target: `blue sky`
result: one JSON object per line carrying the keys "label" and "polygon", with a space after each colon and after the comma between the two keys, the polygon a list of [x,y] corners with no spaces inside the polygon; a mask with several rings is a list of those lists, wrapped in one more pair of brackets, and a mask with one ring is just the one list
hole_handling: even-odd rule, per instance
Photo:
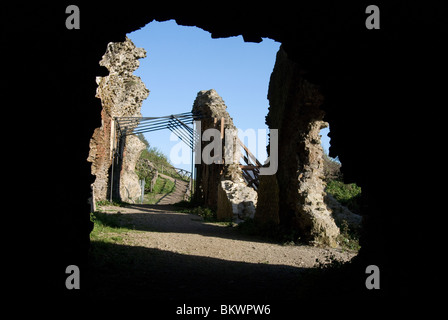
{"label": "blue sky", "polygon": [[[163,22],[151,22],[143,28],[127,35],[136,46],[144,48],[147,52],[147,57],[140,60],[140,67],[133,73],[141,78],[151,93],[143,103],[141,111],[144,117],[161,116],[191,111],[192,106],[198,92],[202,90],[215,89],[225,102],[236,127],[242,130],[253,129],[257,132],[259,128],[267,130],[265,119],[269,105],[267,95],[270,76],[274,66],[276,54],[281,44],[270,39],[265,39],[260,43],[245,43],[241,36],[221,39],[212,39],[210,33],[196,27],[178,26],[174,20]],[[169,157],[179,141],[173,141],[169,129],[144,134],[151,145],[158,148]],[[187,156],[188,163],[179,163],[175,156],[172,160],[175,167],[191,170],[191,156]],[[266,157],[264,148],[258,148],[254,145],[251,149],[263,163]],[[322,137],[324,147],[328,152],[328,137]],[[186,147],[183,152],[189,152]]]}

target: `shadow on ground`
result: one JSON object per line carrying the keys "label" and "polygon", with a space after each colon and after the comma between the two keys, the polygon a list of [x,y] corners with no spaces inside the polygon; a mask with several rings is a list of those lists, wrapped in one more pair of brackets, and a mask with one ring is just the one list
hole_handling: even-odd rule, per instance
{"label": "shadow on ground", "polygon": [[[173,233],[183,233],[196,234],[208,237],[218,237],[228,239],[269,243],[278,243],[278,241],[261,236],[245,234],[234,227],[229,227],[224,224],[219,225],[211,223],[204,222],[201,217],[193,214],[178,212],[173,210],[180,209],[170,205],[162,205],[135,204],[126,206],[127,210],[136,208],[136,212],[118,213],[107,213],[108,217],[113,218],[102,220],[102,223],[115,228],[115,224],[118,220],[119,226],[128,228],[133,230],[154,232]],[[98,215],[97,219],[102,219],[102,215]],[[113,224],[108,223],[113,222]]]}
{"label": "shadow on ground", "polygon": [[[339,299],[362,298],[365,293],[365,274],[362,268],[356,267],[356,258],[350,263],[323,270],[316,268],[308,269],[283,265],[276,265],[230,261],[214,258],[177,253],[163,250],[98,241],[92,241],[90,251],[88,285],[88,296],[93,299],[140,299],[156,301],[185,301],[189,300],[236,301],[288,301],[302,299]],[[234,228],[204,223],[196,215],[173,212],[173,206],[147,205],[131,205],[125,209],[138,209],[138,212],[116,213],[107,213],[114,217],[113,221],[119,221],[122,225],[136,230],[161,232],[192,233],[209,236],[243,240],[257,241],[255,237],[242,235]]]}
{"label": "shadow on ground", "polygon": [[95,298],[118,299],[141,299],[174,300],[203,299],[207,300],[226,299],[252,299],[261,300],[279,298],[279,290],[283,299],[292,299],[296,296],[297,287],[304,269],[279,265],[256,264],[228,261],[212,258],[180,254],[161,250],[98,242],[93,242],[91,247],[90,272],[90,297]]}
{"label": "shadow on ground", "polygon": [[221,301],[287,301],[301,299],[335,299],[360,298],[358,291],[362,289],[359,285],[354,287],[354,281],[360,278],[352,273],[350,265],[344,265],[343,269],[333,270],[307,269],[281,265],[275,265],[229,261],[213,258],[182,254],[162,250],[93,241],[91,246],[89,266],[88,295],[90,299],[140,299],[156,301],[181,301],[196,300]]}

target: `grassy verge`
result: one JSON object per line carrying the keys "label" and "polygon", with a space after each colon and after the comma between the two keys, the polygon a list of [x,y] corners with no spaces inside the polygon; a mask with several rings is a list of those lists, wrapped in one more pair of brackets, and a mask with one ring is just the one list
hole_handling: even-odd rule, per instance
{"label": "grassy verge", "polygon": [[114,243],[123,243],[123,239],[122,235],[127,232],[132,230],[126,227],[125,228],[127,217],[119,213],[115,214],[109,214],[101,212],[95,212],[91,214],[91,219],[94,223],[94,228],[91,233],[90,236],[91,241],[95,242]]}
{"label": "grassy verge", "polygon": [[215,211],[210,209],[210,208],[203,207],[192,202],[186,201],[184,200],[177,203],[174,206],[177,208],[176,211],[184,213],[188,213],[197,215],[201,217],[202,217],[203,221],[208,222],[221,222],[217,220],[217,215]]}
{"label": "grassy verge", "polygon": [[144,203],[147,204],[154,204],[160,199],[162,195],[174,192],[175,188],[175,183],[171,180],[160,177],[158,177],[158,178],[155,184],[154,184],[152,192],[149,192],[145,193],[144,198]]}

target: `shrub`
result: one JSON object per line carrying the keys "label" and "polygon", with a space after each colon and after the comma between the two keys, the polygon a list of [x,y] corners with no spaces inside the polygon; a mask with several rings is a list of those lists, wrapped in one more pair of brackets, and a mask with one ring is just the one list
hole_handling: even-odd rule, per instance
{"label": "shrub", "polygon": [[348,184],[344,184],[343,182],[336,180],[331,180],[327,183],[326,192],[332,195],[338,202],[347,207],[354,212],[360,212],[361,188],[354,183]]}
{"label": "shrub", "polygon": [[186,213],[194,214],[199,216],[203,218],[203,221],[213,222],[217,222],[217,217],[216,212],[208,208],[202,207],[203,206],[198,206],[194,203],[185,201],[180,202],[174,205],[179,208],[175,211]]}
{"label": "shrub", "polygon": [[202,217],[204,221],[216,221],[217,217],[215,212],[208,208],[204,208],[200,206],[196,208],[195,208],[192,213],[195,214],[196,214]]}
{"label": "shrub", "polygon": [[359,238],[359,233],[355,230],[350,229],[350,228],[346,220],[343,220],[340,226],[340,234],[338,237],[338,241],[342,248],[343,248],[354,251],[359,251],[360,249]]}

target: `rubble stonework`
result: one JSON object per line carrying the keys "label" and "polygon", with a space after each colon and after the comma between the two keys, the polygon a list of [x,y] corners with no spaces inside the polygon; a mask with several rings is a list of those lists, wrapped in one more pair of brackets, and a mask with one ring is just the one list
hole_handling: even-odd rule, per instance
{"label": "rubble stonework", "polygon": [[272,175],[260,175],[259,177],[258,200],[257,204],[256,213],[254,220],[258,225],[262,227],[273,226],[277,226],[279,223],[279,189],[276,174]]}
{"label": "rubble stonework", "polygon": [[[139,59],[146,57],[146,51],[142,48],[137,48],[127,36],[125,42],[109,43],[106,52],[103,56],[100,65],[106,67],[109,71],[109,75],[97,78],[98,87],[96,97],[101,99],[102,107],[102,125],[94,131],[90,144],[90,149],[88,161],[92,163],[91,170],[95,178],[93,188],[95,200],[105,200],[108,196],[109,175],[112,162],[112,146],[114,138],[112,121],[113,117],[134,116],[141,116],[140,110],[143,100],[147,98],[149,91],[145,86],[141,79],[132,73],[139,67]],[[137,199],[141,192],[137,176],[134,171],[139,156],[145,146],[136,136],[127,136],[123,153],[123,159],[119,184],[119,189],[121,200],[127,202],[133,202]]]}
{"label": "rubble stonework", "polygon": [[[302,78],[300,67],[289,59],[284,51],[280,47],[269,85],[268,99],[270,103],[269,112],[266,118],[266,122],[270,128],[279,128],[279,139],[278,154],[279,164],[275,179],[278,186],[279,205],[269,210],[273,212],[266,212],[269,208],[263,208],[264,212],[260,209],[260,214],[270,219],[299,232],[302,239],[311,243],[337,246],[336,238],[339,234],[339,229],[336,225],[331,212],[324,200],[325,196],[325,184],[323,180],[323,152],[320,141],[320,130],[327,125],[323,120],[324,112],[319,108],[324,99],[318,87]],[[275,185],[261,184],[259,191],[260,200],[269,197]],[[278,211],[278,221],[276,216]]]}
{"label": "rubble stonework", "polygon": [[[223,100],[214,89],[204,91],[200,91],[197,96],[193,105],[193,112],[199,112],[205,117],[201,121],[201,137],[205,130],[213,128],[221,131],[221,121],[224,120],[223,131],[226,135],[221,144],[223,152],[222,156],[229,152],[234,153],[231,155],[227,155],[227,159],[233,159],[233,163],[209,164],[209,165],[202,163],[196,165],[197,172],[195,198],[206,206],[216,210],[218,219],[236,218],[254,218],[257,199],[257,192],[253,189],[247,186],[243,178],[241,169],[239,166],[239,161],[241,149],[238,143],[237,135],[237,131],[232,119],[226,110],[227,108]],[[209,142],[203,141],[201,148],[201,152]],[[225,146],[226,139],[228,146]]]}

